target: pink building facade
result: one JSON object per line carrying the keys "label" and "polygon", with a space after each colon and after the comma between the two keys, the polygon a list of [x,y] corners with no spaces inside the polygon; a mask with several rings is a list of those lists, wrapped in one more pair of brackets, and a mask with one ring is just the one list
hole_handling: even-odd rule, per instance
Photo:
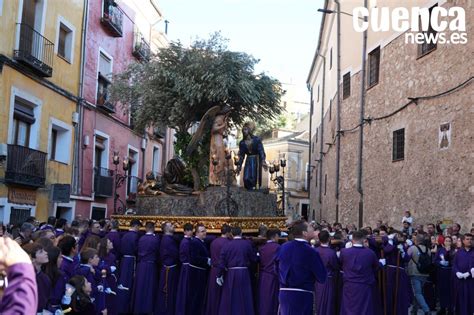
{"label": "pink building facade", "polygon": [[[74,194],[72,198],[75,204],[75,216],[79,215],[85,218],[99,219],[134,208],[134,201],[140,179],[144,179],[146,173],[152,171],[156,174],[161,174],[165,162],[170,154],[166,149],[170,132],[163,129],[145,133],[133,130],[128,115],[123,108],[110,102],[109,92],[112,76],[124,70],[130,63],[144,61],[149,53],[149,46],[139,32],[135,21],[135,12],[124,4],[106,0],[89,2],[85,39],[82,92],[83,102],[79,109],[81,126],[77,143],[76,164],[73,188]],[[123,160],[128,161],[129,167],[127,173],[123,169]],[[113,164],[113,156],[118,156],[118,165]],[[119,196],[114,203],[115,190]],[[128,175],[120,179],[117,175]]]}

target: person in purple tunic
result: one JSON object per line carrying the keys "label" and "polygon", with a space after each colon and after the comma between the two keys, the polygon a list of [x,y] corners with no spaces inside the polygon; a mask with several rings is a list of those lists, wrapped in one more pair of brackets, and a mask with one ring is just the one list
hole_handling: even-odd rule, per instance
{"label": "person in purple tunic", "polygon": [[271,229],[266,231],[266,236],[267,240],[265,244],[259,248],[260,265],[258,287],[258,315],[276,315],[278,311],[278,300],[279,286],[278,275],[275,269],[275,258],[280,246],[278,243],[280,232],[278,229]]}
{"label": "person in purple tunic", "polygon": [[27,314],[36,314],[38,303],[38,295],[35,271],[29,256],[20,246],[17,242],[6,237],[0,237],[0,272],[6,271],[9,286],[5,286],[3,294],[0,298],[0,314],[6,315]]}
{"label": "person in purple tunic", "polygon": [[115,259],[120,259],[121,237],[119,230],[118,232],[119,225],[117,220],[111,220],[110,225],[111,223],[111,229],[106,235],[107,238],[112,242],[113,246],[112,253],[117,258]]}
{"label": "person in purple tunic", "polygon": [[405,251],[403,244],[399,244],[397,239],[396,239],[390,235],[385,243],[383,243],[382,247],[386,261],[386,287],[385,302],[387,306],[386,311],[387,315],[397,314],[398,315],[404,315],[408,313],[408,310],[413,299],[413,292],[409,278],[405,268],[411,258]]}
{"label": "person in purple tunic", "polygon": [[221,237],[218,238],[212,241],[210,248],[211,260],[211,267],[209,275],[208,289],[207,292],[206,315],[219,315],[219,304],[221,299],[222,287],[217,285],[216,280],[218,272],[219,260],[222,248],[226,244],[230,241],[231,235],[231,227],[225,223],[221,228]]}
{"label": "person in purple tunic", "polygon": [[[347,315],[358,314],[371,315],[375,313],[374,308],[374,292],[373,287],[376,282],[375,275],[379,267],[379,261],[376,255],[371,249],[364,247],[364,241],[367,239],[365,233],[361,231],[355,231],[352,235],[352,247],[341,250],[340,258],[341,268],[343,272],[343,291],[342,298],[341,315]],[[385,259],[380,259],[380,264],[385,264]]]}
{"label": "person in purple tunic", "polygon": [[38,299],[37,312],[41,313],[44,310],[48,310],[49,299],[51,295],[51,282],[48,276],[41,270],[42,266],[49,262],[48,255],[47,253],[41,245],[37,243],[31,243],[23,246],[23,249],[27,252],[30,257],[36,272],[36,281],[38,289]]}
{"label": "person in purple tunic", "polygon": [[189,245],[189,253],[190,251],[189,260],[190,264],[189,275],[189,287],[193,292],[188,299],[189,303],[189,309],[192,314],[195,315],[205,314],[205,298],[208,274],[208,270],[211,261],[209,252],[204,241],[208,232],[203,224],[197,224],[195,230],[195,238],[192,239]]}
{"label": "person in purple tunic", "polygon": [[146,234],[141,237],[138,242],[138,251],[136,272],[133,293],[133,314],[148,314],[153,312],[154,308],[154,299],[156,294],[157,280],[157,263],[160,246],[160,237],[154,234],[155,230],[155,224],[152,222],[146,222],[145,226]]}
{"label": "person in purple tunic", "polygon": [[219,286],[222,286],[222,293],[219,305],[219,314],[225,314],[234,315],[243,314],[250,315],[254,314],[254,308],[252,294],[252,289],[249,271],[250,263],[258,260],[256,254],[253,250],[250,241],[242,238],[242,231],[240,227],[232,227],[233,240],[226,243],[222,248],[219,260],[219,264],[216,281]]}
{"label": "person in purple tunic", "polygon": [[130,230],[122,236],[120,252],[122,256],[121,258],[119,271],[120,273],[117,290],[118,309],[119,313],[126,313],[130,311],[131,307],[131,297],[135,273],[136,255],[137,255],[139,234],[138,233],[141,223],[138,219],[132,219],[130,225]]}
{"label": "person in purple tunic", "polygon": [[178,244],[174,237],[174,228],[173,224],[169,222],[165,222],[161,228],[163,232],[160,248],[160,260],[161,264],[158,287],[155,309],[155,314],[160,315],[174,315],[175,313],[177,288],[179,279],[179,249]]}
{"label": "person in purple tunic", "polygon": [[315,292],[316,296],[316,310],[318,315],[331,315],[336,313],[336,304],[337,276],[340,270],[339,261],[335,250],[330,247],[330,236],[328,231],[322,230],[319,235],[320,246],[315,249],[319,254],[327,272],[327,281],[323,283],[316,282]]}
{"label": "person in purple tunic", "polygon": [[435,257],[436,273],[437,284],[436,287],[437,294],[440,306],[440,314],[453,313],[453,293],[452,286],[452,267],[453,261],[455,254],[455,249],[452,240],[451,236],[446,236],[440,247],[439,246]]}
{"label": "person in purple tunic", "polygon": [[314,228],[305,221],[300,220],[293,223],[290,232],[295,239],[282,245],[276,257],[276,266],[279,276],[280,286],[279,299],[281,315],[313,315],[313,305],[315,281],[322,283],[326,282],[327,273],[323,263],[318,253],[310,246],[309,242],[314,236]]}
{"label": "person in purple tunic", "polygon": [[105,299],[105,289],[101,281],[102,279],[102,275],[100,270],[98,270],[98,266],[100,261],[97,250],[93,248],[86,248],[84,247],[80,253],[81,259],[81,263],[79,267],[76,272],[77,275],[81,275],[85,277],[87,281],[91,283],[91,296],[94,300],[95,309],[99,312],[106,310]]}
{"label": "person in purple tunic", "polygon": [[79,252],[84,244],[84,243],[87,238],[92,235],[96,236],[100,238],[102,237],[101,232],[101,228],[100,223],[94,220],[90,220],[89,227],[81,236],[78,242],[79,250]]}
{"label": "person in purple tunic", "polygon": [[470,315],[474,314],[474,250],[472,246],[473,237],[472,234],[467,233],[461,237],[463,246],[462,248],[458,250],[454,258],[452,271],[454,278],[455,314],[464,315]]}
{"label": "person in purple tunic", "polygon": [[51,282],[52,288],[51,295],[49,299],[49,306],[48,310],[54,313],[57,310],[61,310],[61,300],[64,294],[65,286],[68,281],[67,277],[63,271],[59,269],[60,264],[62,260],[60,248],[56,247],[50,247],[46,249],[48,254],[48,258],[49,262],[43,267],[45,274],[47,274]]}
{"label": "person in purple tunic", "polygon": [[39,230],[41,231],[45,230],[49,230],[53,232],[55,232],[55,228],[54,228],[56,221],[56,217],[52,216],[50,216],[49,218],[48,216],[47,224],[45,224],[42,226],[41,226]]}
{"label": "person in purple tunic", "polygon": [[105,237],[100,240],[98,253],[100,260],[98,268],[101,272],[101,273],[105,272],[105,279],[103,275],[101,280],[105,289],[104,291],[106,294],[105,300],[107,311],[107,315],[114,315],[118,314],[117,307],[117,301],[116,297],[117,287],[117,279],[115,273],[117,269],[116,266],[116,260],[115,256],[112,252],[113,244],[108,238]]}
{"label": "person in purple tunic", "polygon": [[63,218],[60,218],[56,220],[55,229],[54,229],[56,237],[58,237],[64,234],[65,229],[67,225],[67,220]]}
{"label": "person in purple tunic", "polygon": [[76,269],[78,268],[78,264],[74,261],[74,257],[76,257],[77,253],[77,244],[75,238],[69,235],[65,235],[58,243],[58,247],[60,248],[62,256],[62,261],[60,266],[60,270],[62,270],[67,277],[67,281],[76,274]]}
{"label": "person in purple tunic", "polygon": [[181,263],[181,267],[179,277],[176,302],[176,307],[175,311],[176,315],[181,315],[190,314],[192,311],[187,308],[189,295],[189,254],[189,245],[192,239],[193,235],[193,225],[190,223],[186,223],[183,227],[184,237],[181,241],[179,248],[179,258]]}

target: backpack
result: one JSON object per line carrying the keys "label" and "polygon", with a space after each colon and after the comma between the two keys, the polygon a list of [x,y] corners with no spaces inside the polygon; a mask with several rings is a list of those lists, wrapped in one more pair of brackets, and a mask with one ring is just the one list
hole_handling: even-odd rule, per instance
{"label": "backpack", "polygon": [[416,266],[418,270],[421,274],[430,274],[433,270],[434,265],[432,262],[431,255],[429,254],[429,250],[427,247],[425,252],[422,251],[420,247],[416,245],[417,248],[419,252],[418,261],[416,263],[412,256],[412,259]]}

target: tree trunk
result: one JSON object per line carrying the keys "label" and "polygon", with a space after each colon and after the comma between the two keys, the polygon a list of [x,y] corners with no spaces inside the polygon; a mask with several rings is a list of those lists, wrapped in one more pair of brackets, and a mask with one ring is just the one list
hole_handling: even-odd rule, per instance
{"label": "tree trunk", "polygon": [[198,191],[200,187],[200,177],[198,172],[196,168],[192,167],[194,168],[191,168],[191,172],[193,179],[193,185],[194,185],[193,189],[194,191]]}

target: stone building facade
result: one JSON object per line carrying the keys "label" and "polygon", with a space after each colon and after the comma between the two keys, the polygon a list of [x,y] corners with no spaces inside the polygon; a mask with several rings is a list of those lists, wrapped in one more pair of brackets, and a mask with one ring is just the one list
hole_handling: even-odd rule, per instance
{"label": "stone building facade", "polygon": [[[341,23],[340,108],[340,129],[337,133],[337,68],[336,14],[326,14],[321,24],[320,39],[308,80],[312,95],[312,111],[313,127],[311,131],[312,168],[311,177],[311,213],[316,220],[340,221],[344,224],[374,225],[378,219],[400,228],[403,210],[411,210],[416,223],[426,223],[449,219],[462,225],[462,232],[474,227],[474,129],[473,30],[474,9],[469,1],[413,1],[413,6],[431,8],[436,5],[448,8],[456,5],[465,9],[467,44],[440,44],[430,47],[405,43],[405,32],[398,33],[368,32],[367,59],[367,81],[373,80],[377,72],[377,80],[371,85],[367,82],[363,131],[362,186],[362,198],[358,188],[359,136],[360,110],[362,33],[355,33],[352,27],[352,19]],[[352,12],[352,6],[363,6],[363,1],[353,1],[341,5],[341,12]],[[337,168],[337,140],[340,136],[339,185],[336,184]],[[336,10],[334,1],[326,1],[326,8]],[[377,7],[390,6],[389,1],[377,1]],[[447,38],[451,37],[451,31],[446,31]],[[326,79],[323,85],[323,71]]]}

